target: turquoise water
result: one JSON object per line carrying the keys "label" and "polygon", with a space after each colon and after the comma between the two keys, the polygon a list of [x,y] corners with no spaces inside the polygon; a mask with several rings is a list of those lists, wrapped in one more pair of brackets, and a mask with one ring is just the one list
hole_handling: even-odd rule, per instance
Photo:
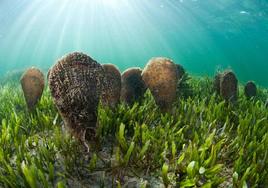
{"label": "turquoise water", "polygon": [[268,87],[268,0],[262,0],[160,0],[24,0],[0,0],[0,74],[13,70],[23,69],[30,66],[35,66],[45,69],[49,68],[56,60],[68,52],[77,51],[85,52],[101,63],[112,63],[117,65],[122,71],[128,67],[137,66],[143,67],[150,58],[156,56],[166,56],[181,64],[191,73],[197,75],[213,75],[217,69],[232,68],[242,83],[252,79],[262,86]]}

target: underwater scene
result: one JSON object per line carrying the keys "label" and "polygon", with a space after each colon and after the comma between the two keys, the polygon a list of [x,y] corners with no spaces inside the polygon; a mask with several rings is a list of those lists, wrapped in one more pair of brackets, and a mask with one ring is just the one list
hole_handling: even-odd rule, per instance
{"label": "underwater scene", "polygon": [[28,188],[85,188],[89,187],[144,188],[268,188],[268,0],[91,0],[0,0],[0,187],[7,188],[23,187]]}

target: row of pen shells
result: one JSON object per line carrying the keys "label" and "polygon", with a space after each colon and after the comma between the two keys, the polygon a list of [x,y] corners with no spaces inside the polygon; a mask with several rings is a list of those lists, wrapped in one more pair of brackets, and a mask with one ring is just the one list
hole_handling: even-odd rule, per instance
{"label": "row of pen shells", "polygon": [[[97,122],[98,105],[100,100],[103,105],[114,108],[121,102],[131,105],[142,98],[147,89],[151,91],[156,103],[163,112],[168,112],[171,108],[176,98],[178,92],[177,87],[178,82],[185,73],[184,68],[180,65],[167,58],[162,57],[152,58],[147,64],[143,70],[139,68],[129,68],[121,74],[117,67],[112,64],[100,64],[87,55],[82,53],[74,52],[63,57],[52,66],[47,75],[48,83],[53,101],[57,108],[65,124],[73,135],[83,142],[89,138],[94,138],[95,130]],[[21,79],[21,83],[27,105],[30,112],[34,109],[41,97],[45,86],[45,79],[43,74],[38,68],[29,68],[23,75]],[[223,99],[233,102],[237,100],[238,96],[238,81],[234,73],[228,70],[216,75],[214,81],[214,87],[217,94],[221,95]],[[257,90],[256,85],[251,81],[245,85],[245,94],[248,98],[256,96]]]}

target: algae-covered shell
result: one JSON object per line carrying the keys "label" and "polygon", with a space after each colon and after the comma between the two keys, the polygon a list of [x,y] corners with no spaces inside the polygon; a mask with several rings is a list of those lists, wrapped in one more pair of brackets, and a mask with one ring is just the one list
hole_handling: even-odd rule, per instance
{"label": "algae-covered shell", "polygon": [[141,77],[142,69],[133,67],[135,68],[130,68],[123,72],[122,74],[121,81],[122,85],[121,92],[121,101],[125,102],[127,104],[131,105],[135,102],[142,98],[146,90],[146,87],[144,82]]}
{"label": "algae-covered shell", "polygon": [[102,66],[90,57],[85,54],[76,52],[67,55],[61,59],[50,69],[48,77],[48,81],[52,96],[54,102],[64,121],[64,123],[73,135],[82,141],[89,140],[95,136],[95,132],[97,121],[97,111],[100,95],[101,95],[103,78],[104,78],[104,72]]}
{"label": "algae-covered shell", "polygon": [[178,78],[178,74],[177,67],[173,62],[172,60],[166,58],[160,57],[156,58],[154,58],[149,61],[144,69],[142,73],[142,77],[146,85],[150,90],[152,94],[153,95],[157,105],[159,105],[162,111],[166,111],[170,110],[171,107],[176,98],[176,93]]}
{"label": "algae-covered shell", "polygon": [[119,70],[115,65],[111,64],[103,64],[102,66],[104,70],[105,76],[105,80],[103,86],[102,96],[101,100],[103,105],[113,108],[120,102],[121,84],[121,74]]}
{"label": "algae-covered shell", "polygon": [[221,95],[226,101],[230,101],[233,102],[237,99],[238,93],[238,81],[235,75],[232,71],[226,71],[222,74],[220,84],[220,91]]}
{"label": "algae-covered shell", "polygon": [[252,81],[248,81],[250,82],[247,82],[246,86],[245,84],[244,92],[247,98],[249,98],[253,97],[257,95],[257,88],[254,82]]}
{"label": "algae-covered shell", "polygon": [[31,110],[33,110],[40,99],[42,95],[44,88],[45,82],[43,73],[38,69],[33,67],[27,70],[26,71],[22,76],[20,81],[28,109]]}

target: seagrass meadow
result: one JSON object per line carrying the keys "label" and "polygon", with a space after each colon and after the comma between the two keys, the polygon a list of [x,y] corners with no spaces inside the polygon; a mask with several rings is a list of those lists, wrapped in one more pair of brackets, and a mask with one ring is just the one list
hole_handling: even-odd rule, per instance
{"label": "seagrass meadow", "polygon": [[148,89],[144,96],[144,99],[129,106],[122,103],[112,110],[99,105],[98,116],[97,138],[96,143],[91,145],[89,153],[85,152],[84,147],[69,134],[62,125],[62,121],[52,101],[50,93],[47,86],[36,109],[29,114],[24,100],[22,90],[16,77],[8,79],[0,88],[0,187],[29,187],[33,188],[48,187],[154,187],[233,187],[237,188],[244,187],[268,187],[268,110],[265,104],[268,94],[266,89],[258,87],[258,93],[256,97],[248,99],[244,95],[243,86],[239,85],[240,94],[236,103],[227,103],[215,94],[213,90],[213,79],[208,77],[184,76],[178,84],[178,88],[181,92],[170,113],[161,113]]}
{"label": "seagrass meadow", "polygon": [[268,0],[0,0],[0,188],[111,188],[268,188]]}

